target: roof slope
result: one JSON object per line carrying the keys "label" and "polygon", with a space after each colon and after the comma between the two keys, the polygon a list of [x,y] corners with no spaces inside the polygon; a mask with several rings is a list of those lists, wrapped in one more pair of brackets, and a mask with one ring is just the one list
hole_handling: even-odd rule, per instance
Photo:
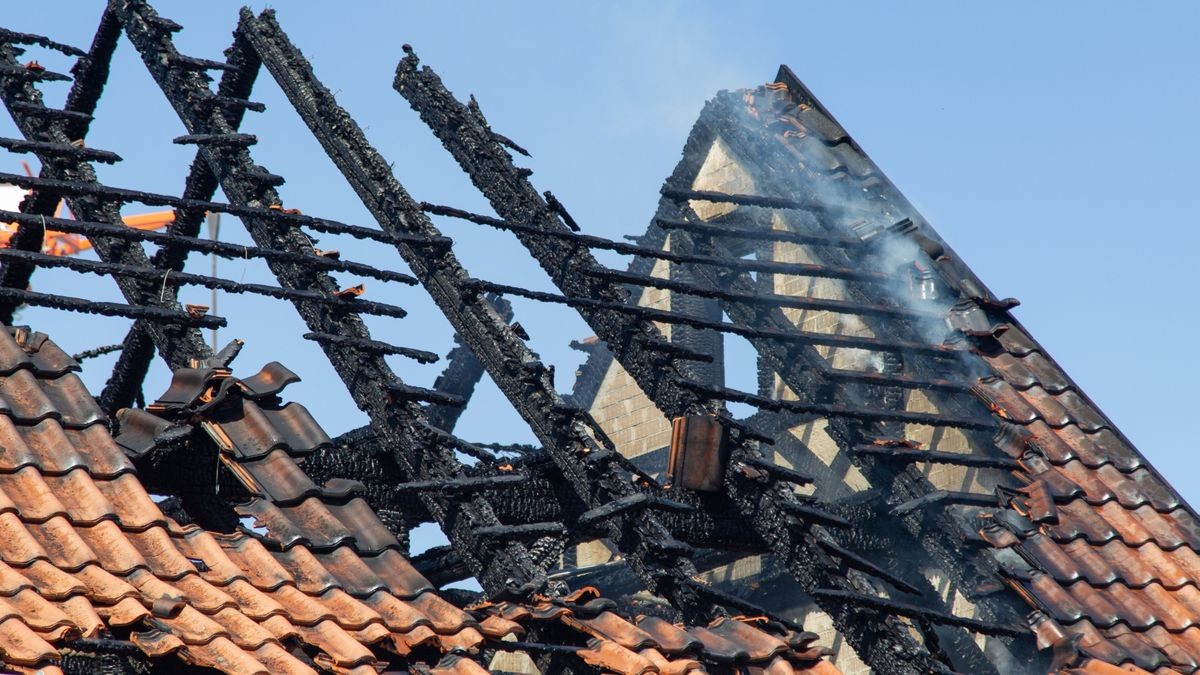
{"label": "roof slope", "polygon": [[[1001,569],[1011,585],[1041,613],[1030,618],[1042,641],[1051,647],[1061,639],[1075,640],[1083,654],[1114,664],[1132,663],[1148,671],[1168,666],[1192,673],[1200,660],[1200,522],[1195,513],[1010,314],[1013,303],[997,301],[924,222],[833,119],[784,71],[785,88],[769,87],[756,92],[756,103],[779,117],[773,124],[781,142],[802,162],[813,156],[808,149],[819,144],[828,163],[816,169],[832,177],[847,176],[897,207],[897,216],[913,217],[918,227],[909,235],[929,257],[942,282],[959,292],[959,300],[949,311],[949,324],[990,370],[975,380],[971,392],[988,406],[999,421],[996,445],[1020,464],[1012,473],[1023,486],[1014,494],[1002,494],[1004,509],[984,521],[984,536],[996,547]],[[786,129],[790,116],[801,126]]]}
{"label": "roof slope", "polygon": [[[277,394],[296,377],[277,363],[242,381],[221,367],[178,370],[168,391],[147,409],[121,411],[122,432],[114,443],[103,415],[74,372],[80,367],[43,334],[12,328],[0,332],[0,613],[0,655],[7,670],[53,672],[63,649],[85,649],[89,639],[126,635],[143,653],[234,673],[373,672],[392,656],[411,656],[410,668],[425,662],[437,672],[483,672],[469,656],[484,644],[552,625],[569,644],[557,647],[604,671],[632,675],[654,672],[681,673],[735,663],[776,672],[833,672],[813,636],[748,620],[721,619],[708,627],[682,628],[656,618],[624,619],[592,588],[561,600],[543,599],[534,604],[485,604],[466,612],[443,600],[403,556],[396,538],[371,511],[352,481],[335,480],[318,489],[296,462],[331,441],[303,406],[280,401]],[[194,424],[203,429],[219,448],[219,460],[251,496],[237,511],[255,522],[237,532],[219,534],[166,517],[137,478],[131,459],[153,451],[160,440]],[[297,646],[314,655],[310,663],[299,659]]]}
{"label": "roof slope", "polygon": [[[59,658],[57,646],[76,637],[91,638],[128,628],[131,640],[152,657],[174,653],[187,662],[235,673],[311,671],[280,645],[293,640],[317,650],[316,664],[343,672],[371,666],[377,659],[366,646],[384,641],[401,653],[435,639],[445,651],[482,642],[475,619],[436,597],[428,583],[393,549],[367,561],[345,546],[319,551],[301,545],[275,552],[247,533],[218,534],[168,519],[138,481],[132,463],[108,434],[106,419],[73,371],[79,367],[43,335],[19,329],[0,332],[0,394],[4,401],[0,423],[4,451],[0,458],[0,559],[6,612],[0,626],[0,650],[7,668],[40,668]],[[322,525],[345,528],[324,505],[309,508]],[[372,527],[369,511],[351,514]]]}
{"label": "roof slope", "polygon": [[[954,457],[935,457],[940,435],[921,437],[920,425],[962,430],[967,442],[956,450],[961,455],[987,456],[978,475],[995,474],[974,491],[996,495],[993,509],[966,509],[989,546],[997,573],[1034,612],[1027,618],[1041,646],[1054,648],[1056,668],[1096,661],[1165,672],[1194,672],[1200,665],[1200,518],[1010,314],[1017,302],[993,296],[786,66],[774,82],[755,89],[718,95],[702,115],[683,162],[697,137],[716,139],[746,174],[754,193],[737,195],[737,185],[689,185],[694,192],[664,189],[664,203],[675,202],[696,210],[688,223],[657,222],[642,240],[661,239],[660,225],[733,241],[758,240],[776,261],[789,245],[814,259],[788,258],[809,263],[837,261],[878,278],[875,285],[833,281],[838,293],[822,295],[817,284],[801,289],[778,280],[764,281],[775,295],[823,301],[788,311],[789,327],[818,338],[812,308],[840,315],[831,333],[865,336],[864,349],[872,351],[880,338],[922,337],[953,358],[931,362],[908,349],[900,366],[881,369],[853,361],[847,348],[821,351],[834,385],[825,401],[864,401],[862,382],[892,383],[927,394],[931,415],[959,414],[959,421],[903,418],[859,429],[862,456],[906,464],[956,462]],[[903,515],[941,501],[951,505],[960,496],[944,489],[892,511]],[[988,416],[997,433],[981,441],[970,423]],[[914,412],[913,398],[908,395],[901,412]],[[703,230],[705,221],[725,227],[725,231]],[[926,298],[917,287],[923,280],[932,285]],[[959,503],[988,506],[969,496]],[[774,392],[786,398],[797,395],[785,388]],[[899,271],[905,274],[895,282],[884,278]]]}

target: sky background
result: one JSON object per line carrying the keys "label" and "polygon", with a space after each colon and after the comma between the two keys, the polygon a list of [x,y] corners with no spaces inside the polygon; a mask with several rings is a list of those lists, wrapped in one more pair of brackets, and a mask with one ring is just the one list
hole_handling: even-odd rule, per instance
{"label": "sky background", "polygon": [[[780,62],[789,65],[997,296],[1021,299],[1015,315],[1187,499],[1200,503],[1195,356],[1190,356],[1197,329],[1198,201],[1200,4],[1156,3],[1150,8],[1113,3],[546,3],[460,4],[281,2],[273,4],[284,27],[416,198],[489,213],[486,203],[390,84],[405,42],[462,98],[474,92],[494,128],[531,150],[534,185],[554,192],[587,232],[613,237],[643,232],[699,108],[718,90],[753,86],[772,79]],[[194,150],[170,144],[184,129],[126,41],[121,45],[87,145],[117,151],[126,161],[99,170],[102,182],[178,195]],[[248,343],[234,371],[248,376],[269,360],[278,359],[306,378],[286,395],[305,404],[332,435],[364,423],[317,348],[297,338],[304,331],[290,306],[261,298],[221,296],[218,312],[232,322],[220,341],[240,337]],[[260,137],[252,153],[258,162],[289,179],[281,191],[286,206],[345,222],[375,225],[265,73],[253,98],[268,104],[266,115],[249,114],[243,129]],[[551,285],[511,236],[460,223],[438,221],[472,276],[550,291]],[[446,353],[452,331],[421,289],[368,281],[366,297],[409,308],[406,320],[368,321],[376,339]],[[566,345],[592,333],[571,311],[518,301],[513,304],[537,351],[558,370],[557,388],[568,392],[583,356]],[[100,12],[100,2],[7,2],[3,25],[87,47]],[[176,39],[184,54],[220,59],[241,2],[156,2],[161,13],[187,27]],[[73,352],[121,340],[129,322],[29,309],[20,317]],[[493,385],[484,382],[456,431],[476,441],[531,441],[531,435]],[[33,290],[118,300],[111,280],[40,272],[33,278]],[[402,270],[406,266],[386,251],[330,240],[347,257]],[[222,260],[220,275],[236,280],[270,282],[264,266]],[[393,366],[409,383],[430,386],[443,365],[422,366],[396,359]],[[99,392],[112,358],[85,363],[87,384]],[[225,220],[221,239],[249,242],[235,220]],[[161,368],[146,385],[150,399],[166,389]],[[69,67],[64,58],[30,52],[54,71]],[[208,305],[208,290],[184,290],[183,301]],[[48,102],[60,104],[67,88],[47,85]],[[0,171],[20,172],[20,156],[7,155]],[[188,269],[204,273],[209,261],[194,259]],[[18,135],[5,117],[0,136]]]}

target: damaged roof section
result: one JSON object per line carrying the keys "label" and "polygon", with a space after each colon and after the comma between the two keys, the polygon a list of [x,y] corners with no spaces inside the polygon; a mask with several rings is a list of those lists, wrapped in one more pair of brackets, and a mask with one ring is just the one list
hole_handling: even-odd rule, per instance
{"label": "damaged roof section", "polygon": [[[108,434],[106,418],[75,374],[79,367],[43,335],[18,328],[0,332],[0,387],[5,403],[0,421],[5,436],[1,482],[5,528],[0,555],[8,578],[4,599],[13,610],[0,625],[0,648],[6,668],[44,669],[59,661],[59,648],[76,640],[124,636],[150,657],[175,656],[189,663],[234,673],[309,672],[316,666],[340,672],[374,666],[379,660],[370,647],[385,641],[389,652],[405,654],[430,643],[438,653],[476,647],[483,639],[476,619],[443,601],[399,553],[362,535],[364,528],[378,536],[378,521],[351,500],[331,508],[314,496],[296,522],[280,518],[280,531],[309,538],[285,542],[280,535],[257,536],[251,532],[211,532],[167,518],[141,485],[130,460]],[[281,458],[273,461],[277,488],[297,480],[295,465]],[[283,427],[311,436],[321,432],[308,418]],[[313,660],[302,661],[291,653],[297,645],[313,650]],[[377,545],[365,559],[356,550],[359,540]],[[250,501],[261,509],[275,508],[269,496]],[[350,527],[333,515],[336,508],[346,509]]]}
{"label": "damaged roof section", "polygon": [[[398,542],[346,480],[315,486],[296,463],[331,440],[301,405],[281,402],[279,392],[296,377],[277,363],[242,381],[223,368],[180,369],[167,392],[144,410],[125,410],[120,416],[122,431],[115,440],[107,432],[108,422],[75,374],[80,367],[43,334],[12,328],[0,333],[0,432],[4,439],[0,468],[0,569],[7,612],[0,622],[0,652],[6,669],[49,672],[63,659],[60,650],[86,650],[124,639],[151,658],[170,658],[231,673],[308,672],[372,672],[395,660],[463,673],[484,671],[475,660],[485,646],[523,652],[554,651],[612,673],[689,672],[735,664],[778,672],[831,672],[812,636],[778,627],[766,632],[755,620],[721,620],[708,627],[683,628],[657,618],[625,619],[592,588],[560,601],[548,598],[528,605],[510,602],[461,609],[444,600],[401,554]],[[250,498],[235,509],[249,521],[235,532],[213,532],[168,518],[141,485],[130,457],[144,457],[183,426],[199,429],[219,448],[219,461],[245,488]],[[542,625],[552,625],[559,643],[524,645],[518,639]]]}
{"label": "damaged roof section", "polygon": [[[1017,463],[1011,472],[1016,488],[996,487],[997,509],[978,512],[983,538],[993,546],[1001,577],[1036,611],[1028,617],[1042,647],[1054,650],[1054,669],[1096,661],[1146,670],[1196,671],[1200,645],[1195,617],[1200,615],[1198,551],[1200,518],[1010,314],[1015,302],[998,300],[938,236],[786,67],[776,82],[754,93],[756,101],[787,100],[775,139],[813,174],[818,197],[840,189],[846,197],[818,199],[817,207],[866,205],[894,222],[909,217],[915,222],[892,235],[921,250],[914,259],[954,295],[944,321],[952,330],[945,343],[967,346],[966,358],[977,359],[987,368],[956,373],[950,367],[932,374],[963,383],[958,398],[977,398],[990,410],[998,428],[990,444]],[[890,235],[871,229],[878,216],[851,230],[868,239]],[[858,190],[866,197],[849,197]]]}

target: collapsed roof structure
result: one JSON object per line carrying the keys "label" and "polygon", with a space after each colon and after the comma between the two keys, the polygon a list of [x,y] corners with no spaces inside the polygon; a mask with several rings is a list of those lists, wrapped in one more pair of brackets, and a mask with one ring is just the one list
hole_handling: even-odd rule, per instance
{"label": "collapsed roof structure", "polygon": [[[1200,665],[1200,529],[1194,512],[1010,315],[1015,302],[994,297],[786,67],[764,87],[718,94],[702,111],[648,229],[633,244],[585,234],[557,198],[537,191],[512,156],[522,148],[491,129],[476,103],[460,103],[406,45],[393,83],[492,206],[494,216],[414,200],[269,13],[243,11],[224,61],[180,54],[171,36],[181,28],[140,0],[110,0],[87,51],[23,32],[0,31],[0,95],[22,134],[0,146],[41,160],[39,176],[0,175],[0,180],[31,191],[19,210],[0,213],[19,227],[0,254],[0,467],[0,658],[7,669],[114,673],[194,667],[234,672],[378,671],[707,672],[1194,672]],[[199,332],[227,322],[177,298],[189,284],[283,300],[293,306],[370,424],[331,440],[305,409],[280,397],[295,375],[277,363],[239,380],[230,369],[240,343],[214,353]],[[100,184],[91,165],[120,158],[85,142],[119,40],[128,39],[185,127],[175,143],[198,146],[181,197]],[[282,178],[252,160],[256,137],[239,131],[264,68],[379,225],[351,225],[283,207]],[[433,389],[403,383],[388,358],[433,363],[437,354],[373,339],[362,317],[402,318],[405,310],[337,282],[333,273],[423,288],[456,331],[458,344]],[[21,304],[132,320],[108,383],[94,400],[73,372],[79,365],[44,335],[10,325]],[[513,233],[559,291],[553,294],[471,277],[430,216],[461,219]],[[596,332],[571,397],[560,395],[502,295],[568,306]],[[486,372],[540,442],[517,457],[455,436],[458,415]],[[113,278],[124,303],[33,292],[30,276],[49,266]],[[184,271],[191,252],[266,261],[278,285],[250,284]],[[305,231],[363,240],[398,252],[408,271],[372,266],[315,248]],[[753,347],[757,391],[728,387],[725,343],[735,336]],[[255,246],[233,245],[198,237],[206,212],[238,216]],[[172,208],[175,218],[165,233],[125,227],[119,211],[126,203]],[[85,236],[99,259],[66,258],[42,252],[47,230]],[[437,523],[450,544],[409,558],[407,533],[422,523]],[[156,355],[173,374],[170,389],[148,405],[138,400]],[[24,59],[35,47],[78,59],[69,77]],[[61,78],[72,82],[64,106],[48,108],[37,85]],[[627,270],[600,265],[594,249],[634,256]],[[467,577],[481,584],[481,595],[445,587]],[[52,216],[64,198],[76,219]],[[736,417],[730,403],[757,410]]]}

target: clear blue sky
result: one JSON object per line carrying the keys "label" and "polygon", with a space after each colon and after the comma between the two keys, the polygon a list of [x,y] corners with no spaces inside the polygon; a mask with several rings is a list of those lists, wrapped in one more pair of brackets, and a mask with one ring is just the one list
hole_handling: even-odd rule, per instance
{"label": "clear blue sky", "polygon": [[[416,197],[486,211],[485,205],[390,84],[406,41],[462,97],[474,92],[495,128],[531,150],[535,185],[555,192],[587,231],[614,237],[642,232],[654,208],[658,186],[676,162],[687,132],[704,101],[719,89],[752,86],[772,78],[779,63],[788,63],[996,294],[1023,300],[1015,314],[1184,495],[1197,502],[1196,363],[1188,354],[1198,327],[1196,315],[1200,133],[1197,126],[1200,11],[1195,3],[1156,3],[1150,9],[1115,3],[551,3],[455,4],[278,2],[279,19]],[[169,143],[184,130],[126,42],[121,48],[89,145],[119,151],[127,160],[100,173],[111,184],[178,193],[192,152]],[[276,357],[306,377],[289,395],[307,404],[332,434],[362,422],[314,347],[296,340],[301,328],[290,307],[253,299],[221,298],[221,312],[248,346],[237,364],[244,373]],[[253,153],[260,163],[289,179],[282,191],[286,204],[331,218],[373,224],[265,75],[255,96],[271,108],[245,125],[261,139]],[[461,257],[474,276],[548,289],[545,278],[509,236],[446,222]],[[413,315],[402,321],[371,322],[376,336],[402,344],[445,351],[450,328],[419,290],[375,284],[366,296],[406,306]],[[3,22],[10,29],[40,32],[73,44],[88,44],[101,3],[37,1],[6,5]],[[185,53],[218,59],[236,19],[239,2],[158,2],[159,11],[187,26],[177,41]],[[591,332],[569,312],[517,302],[518,316],[567,390],[580,357],[565,344]],[[73,351],[119,340],[126,322],[54,315],[31,309],[23,317]],[[529,440],[531,435],[489,385],[472,404],[458,431],[475,440]],[[77,278],[38,273],[34,289],[83,295],[112,294],[110,280],[79,288]],[[441,367],[396,363],[406,380],[428,386]],[[224,277],[267,281],[258,265],[222,262]],[[383,252],[339,244],[345,255],[404,268]],[[97,361],[86,377],[98,390],[108,362]],[[245,241],[234,220],[225,222],[225,240]],[[185,300],[206,303],[207,291],[189,290]],[[159,373],[146,393],[159,394],[166,382]],[[6,118],[0,134],[16,135]]]}

